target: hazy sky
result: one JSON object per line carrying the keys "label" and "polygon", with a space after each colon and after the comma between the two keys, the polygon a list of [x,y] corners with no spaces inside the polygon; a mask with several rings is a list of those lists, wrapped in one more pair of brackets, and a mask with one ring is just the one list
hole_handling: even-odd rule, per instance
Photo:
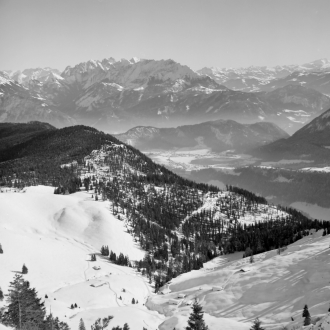
{"label": "hazy sky", "polygon": [[111,57],[118,59],[136,57],[152,59],[171,59],[187,65],[196,70],[205,66],[234,67],[257,65],[299,64],[325,57],[330,58],[330,0],[129,0],[0,0],[0,69],[19,69],[50,66],[62,70],[68,65],[73,65],[89,59],[101,59]]}

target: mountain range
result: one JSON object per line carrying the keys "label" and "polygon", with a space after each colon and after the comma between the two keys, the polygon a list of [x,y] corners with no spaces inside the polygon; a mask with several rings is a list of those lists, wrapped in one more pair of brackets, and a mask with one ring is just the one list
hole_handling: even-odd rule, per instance
{"label": "mountain range", "polygon": [[208,75],[217,82],[231,89],[249,92],[268,91],[291,84],[295,84],[312,88],[325,94],[330,95],[330,61],[327,59],[322,59],[300,65],[288,65],[271,67],[263,66],[253,66],[246,68],[227,68],[205,67],[198,71],[199,73]]}
{"label": "mountain range", "polygon": [[[329,61],[321,60],[300,66],[280,66],[272,68],[225,69],[214,75],[215,70],[205,68],[196,72],[172,60],[149,60],[133,58],[129,60],[108,58],[101,61],[90,60],[72,67],[68,66],[61,74],[58,70],[47,68],[28,69],[21,72],[0,72],[0,122],[11,122],[46,121],[57,127],[62,127],[77,124],[84,124],[113,133],[118,133],[140,125],[148,125],[158,127],[171,127],[181,125],[194,124],[212,120],[225,119],[235,120],[243,124],[265,121],[273,122],[289,133],[293,133],[315,117],[330,107],[327,87],[330,80],[329,74]],[[262,81],[263,88],[251,89],[240,88],[238,80],[255,79]]]}

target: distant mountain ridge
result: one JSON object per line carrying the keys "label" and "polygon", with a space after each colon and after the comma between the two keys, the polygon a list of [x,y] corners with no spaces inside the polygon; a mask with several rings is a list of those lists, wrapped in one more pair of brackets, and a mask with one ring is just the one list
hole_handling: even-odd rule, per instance
{"label": "distant mountain ridge", "polygon": [[25,87],[9,78],[7,73],[0,71],[0,122],[18,122],[41,121],[48,122],[56,126],[60,127],[72,125],[76,124],[75,120],[68,115],[64,113],[48,102],[39,94],[33,93]]}
{"label": "distant mountain ridge", "polygon": [[[231,89],[248,92],[269,91],[279,87],[282,87],[288,84],[297,84],[314,89],[320,92],[330,95],[330,60],[326,59],[322,59],[299,65],[287,65],[271,67],[265,66],[253,66],[245,68],[227,68],[205,67],[197,71],[202,74],[206,74],[220,84],[222,84]],[[310,81],[314,81],[313,87]],[[314,79],[315,75],[319,78]]]}
{"label": "distant mountain ridge", "polygon": [[[122,59],[117,61],[111,57],[100,61],[92,60],[67,67],[60,75],[58,70],[47,68],[28,69],[21,72],[3,72],[2,77],[6,82],[1,84],[2,88],[0,96],[0,122],[25,122],[33,120],[47,121],[58,127],[80,124],[88,125],[113,133],[126,130],[139,125],[146,125],[164,127],[201,123],[209,120],[230,119],[245,123],[252,123],[258,121],[272,121],[291,134],[330,106],[330,98],[322,94],[325,86],[320,93],[316,91],[318,86],[315,80],[311,86],[284,79],[299,70],[299,74],[315,74],[314,69],[318,67],[318,74],[328,75],[328,62],[314,62],[301,66],[284,66],[273,69],[267,68],[229,69],[224,73],[233,80],[236,76],[253,74],[258,80],[263,79],[264,91],[243,92],[231,89],[220,83],[221,80],[206,73],[193,71],[188,66],[182,65],[172,60],[150,60],[133,58],[129,60]],[[9,84],[15,87],[17,92],[2,87]],[[18,90],[25,100],[16,97]],[[268,76],[274,79],[269,81]],[[282,90],[278,91],[277,85]]]}
{"label": "distant mountain ridge", "polygon": [[288,134],[272,123],[262,122],[248,125],[244,125],[231,120],[217,120],[194,125],[181,126],[174,128],[159,128],[142,126],[133,128],[125,133],[114,135],[119,140],[142,150],[153,149],[160,149],[167,150],[186,147],[193,148],[209,148],[216,152],[227,151],[225,150],[234,149],[239,152],[243,152],[249,149],[272,142],[279,139],[289,137]]}
{"label": "distant mountain ridge", "polygon": [[267,145],[256,148],[252,153],[252,154],[265,160],[297,159],[304,160],[312,160],[317,164],[322,164],[326,166],[330,160],[330,109],[329,109],[299,130],[289,138],[276,141]]}

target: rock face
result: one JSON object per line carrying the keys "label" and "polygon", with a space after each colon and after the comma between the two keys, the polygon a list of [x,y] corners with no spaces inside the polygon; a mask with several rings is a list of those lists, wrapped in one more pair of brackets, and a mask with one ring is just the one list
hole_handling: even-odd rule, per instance
{"label": "rock face", "polygon": [[[50,120],[52,124],[62,127],[76,123],[88,125],[113,133],[124,131],[138,125],[147,125],[161,127],[171,127],[179,125],[200,123],[211,120],[230,119],[246,124],[258,121],[272,121],[287,131],[293,133],[330,106],[330,99],[319,92],[306,88],[304,84],[288,80],[276,83],[299,70],[299,74],[314,74],[314,68],[320,68],[318,73],[327,74],[327,62],[317,62],[303,66],[287,66],[272,68],[227,69],[215,74],[213,69],[206,69],[196,72],[172,60],[141,60],[134,58],[130,60],[109,58],[101,61],[90,60],[65,69],[61,75],[57,70],[48,68],[27,69],[22,72],[10,72],[4,79],[14,85],[33,103],[17,101],[17,93],[11,93],[8,88],[2,90],[2,98],[7,100],[0,105],[0,121]],[[263,89],[251,89],[237,88],[227,82],[236,79],[255,79],[262,81]],[[39,100],[41,104],[34,107],[35,100]]]}
{"label": "rock face", "polygon": [[281,139],[289,137],[289,135],[274,124],[265,122],[244,125],[231,120],[218,120],[194,125],[181,126],[176,128],[160,128],[139,126],[132,129],[123,134],[114,135],[120,140],[143,150],[152,149],[161,149],[166,150],[185,147],[194,148],[209,148],[214,151],[219,152],[231,149],[236,151],[243,152],[255,147]]}

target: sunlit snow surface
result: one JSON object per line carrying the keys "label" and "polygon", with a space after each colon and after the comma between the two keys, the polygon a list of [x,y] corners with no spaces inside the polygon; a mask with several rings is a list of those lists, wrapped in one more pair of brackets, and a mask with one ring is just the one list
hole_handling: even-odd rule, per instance
{"label": "sunlit snow surface", "polygon": [[[9,283],[17,272],[21,271],[24,262],[30,271],[24,276],[38,292],[40,297],[49,296],[45,300],[48,314],[51,308],[53,314],[69,324],[72,329],[78,329],[79,319],[83,317],[87,330],[97,318],[113,314],[114,318],[109,325],[123,325],[126,321],[133,330],[140,330],[144,327],[155,330],[159,324],[163,322],[164,317],[156,312],[150,311],[143,305],[152,290],[146,280],[132,269],[111,264],[106,258],[99,255],[100,246],[106,245],[117,254],[121,252],[128,255],[131,260],[141,260],[145,254],[133,240],[132,236],[127,233],[123,222],[113,217],[109,210],[109,202],[94,201],[89,193],[81,192],[66,196],[53,194],[54,188],[40,186],[27,188],[22,192],[0,193],[0,242],[5,253],[0,255],[0,285],[6,295]],[[89,262],[91,253],[97,253],[97,262]],[[69,309],[74,302],[79,306],[75,309]],[[140,303],[131,305],[132,297]],[[94,265],[101,266],[100,270],[93,270]],[[5,305],[4,301],[0,303],[0,308]],[[124,287],[127,292],[121,292]]]}
{"label": "sunlit snow surface", "polygon": [[[23,264],[27,265],[29,272],[25,277],[37,290],[40,297],[49,296],[45,300],[48,312],[52,309],[53,314],[69,324],[72,329],[77,329],[80,318],[84,319],[87,329],[99,317],[114,315],[109,327],[128,323],[132,330],[142,329],[181,330],[185,328],[191,309],[189,304],[196,296],[205,310],[205,319],[210,329],[228,329],[248,330],[255,317],[259,317],[267,329],[278,329],[280,325],[302,325],[301,310],[307,303],[312,317],[325,316],[329,302],[329,291],[330,235],[322,237],[322,230],[295,243],[279,256],[275,250],[255,256],[255,263],[249,264],[249,258],[243,259],[242,252],[218,257],[205,264],[203,269],[180,275],[163,288],[165,294],[155,295],[149,283],[133,269],[112,264],[98,253],[101,246],[106,245],[116,253],[122,252],[134,260],[143,258],[144,253],[126,231],[125,223],[113,217],[109,209],[109,202],[94,201],[89,193],[81,192],[70,195],[54,195],[51,187],[28,187],[22,192],[10,192],[0,193],[0,239],[4,252],[0,257],[0,284],[5,293],[16,272],[20,272]],[[206,197],[203,208],[213,207],[212,199]],[[89,262],[92,253],[97,253],[97,262]],[[180,305],[169,305],[169,299],[177,299]],[[134,305],[130,304],[133,297],[140,303]],[[75,309],[69,309],[74,302],[79,306]],[[186,294],[184,298],[177,297],[181,293]],[[100,270],[94,270],[93,266],[100,266]],[[215,287],[221,291],[211,291]],[[144,305],[148,297],[147,309]],[[2,301],[0,308],[6,304]]]}
{"label": "sunlit snow surface", "polygon": [[[282,325],[288,325],[290,330],[293,325],[303,325],[302,310],[307,303],[312,317],[325,315],[329,306],[329,275],[330,251],[329,247],[330,236],[321,237],[323,229],[315,233],[300,240],[289,246],[287,250],[278,255],[276,250],[271,251],[255,256],[255,262],[251,265],[248,258],[242,259],[242,252],[218,257],[199,270],[184,274],[172,280],[164,295],[153,296],[148,303],[150,307],[171,315],[160,329],[182,329],[190,311],[189,303],[196,297],[203,306],[207,320],[214,325],[214,329],[250,329],[252,321],[258,316],[267,329],[278,329]],[[176,306],[168,303],[171,298],[180,300],[180,304]],[[178,299],[178,294],[186,294],[184,299]],[[236,324],[226,325],[226,321],[237,322]],[[223,288],[219,291],[212,291],[213,287]],[[295,321],[290,321],[292,316]]]}

